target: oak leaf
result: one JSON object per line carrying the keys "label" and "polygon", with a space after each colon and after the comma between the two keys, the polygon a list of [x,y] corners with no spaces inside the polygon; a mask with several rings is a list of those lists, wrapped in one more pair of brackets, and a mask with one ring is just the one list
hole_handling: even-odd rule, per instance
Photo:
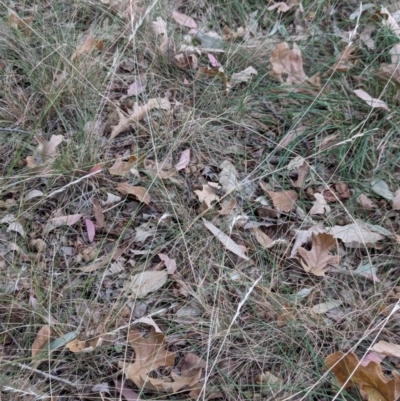
{"label": "oak leaf", "polygon": [[157,333],[154,327],[151,327],[149,335],[145,338],[136,330],[130,330],[128,337],[128,341],[135,352],[135,359],[134,363],[126,363],[122,361],[119,362],[119,367],[123,369],[127,377],[135,383],[140,388],[144,388],[157,391],[164,391],[170,393],[175,393],[187,387],[194,386],[200,379],[202,368],[194,369],[189,376],[180,376],[171,372],[172,381],[166,378],[158,379],[153,378],[148,375],[151,371],[167,366],[174,366],[175,358],[175,354],[166,349],[165,336],[161,333]]}
{"label": "oak leaf", "polygon": [[332,235],[325,233],[320,233],[318,234],[312,233],[312,247],[310,251],[300,247],[296,250],[302,259],[301,263],[305,271],[313,274],[317,276],[324,276],[330,264],[338,263],[340,259],[338,255],[334,256],[329,254],[329,251],[336,245],[336,241]]}
{"label": "oak leaf", "polygon": [[384,376],[380,363],[371,362],[366,366],[362,366],[354,353],[346,354],[342,352],[337,352],[328,356],[324,361],[327,366],[335,376],[337,383],[340,387],[348,388],[354,386],[366,394],[368,401],[396,401],[400,395],[400,375],[393,371],[393,379],[389,379]]}

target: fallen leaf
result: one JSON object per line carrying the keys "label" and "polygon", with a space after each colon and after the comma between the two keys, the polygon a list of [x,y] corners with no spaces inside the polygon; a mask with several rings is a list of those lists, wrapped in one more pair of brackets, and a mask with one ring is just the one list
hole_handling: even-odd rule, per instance
{"label": "fallen leaf", "polygon": [[342,352],[337,352],[330,355],[325,359],[325,363],[330,370],[335,376],[338,386],[346,388],[354,386],[366,393],[368,401],[396,401],[400,395],[400,376],[397,372],[393,372],[393,379],[389,379],[384,376],[380,364],[375,362],[371,362],[366,366],[362,366],[354,353],[350,353],[346,354]]}
{"label": "fallen leaf", "polygon": [[144,203],[149,204],[151,199],[147,189],[143,187],[138,186],[134,186],[130,184],[127,182],[123,183],[119,183],[115,189],[123,195],[131,195],[135,196],[137,200]]}
{"label": "fallen leaf", "polygon": [[80,40],[75,51],[74,52],[71,57],[71,61],[74,61],[75,59],[79,61],[82,57],[83,56],[88,54],[94,49],[96,49],[100,51],[103,49],[103,42],[102,40],[98,40],[94,38],[91,31],[89,31],[89,33]]}
{"label": "fallen leaf", "polygon": [[392,209],[395,210],[400,210],[400,189],[397,189],[394,194],[394,198],[392,200]]}
{"label": "fallen leaf", "polygon": [[246,83],[252,80],[253,76],[258,74],[257,70],[250,66],[251,67],[248,67],[244,70],[237,73],[233,73],[230,80],[228,84],[229,87],[232,88],[240,84],[241,83]]}
{"label": "fallen leaf", "polygon": [[22,224],[17,221],[13,221],[8,223],[8,227],[6,231],[9,232],[11,231],[16,232],[22,236],[23,237],[25,237],[25,232],[23,228]]}
{"label": "fallen leaf", "polygon": [[268,249],[273,241],[269,236],[259,229],[257,228],[253,228],[252,231],[255,237],[258,242],[264,249]]}
{"label": "fallen leaf", "polygon": [[387,105],[384,101],[372,97],[366,92],[363,90],[359,89],[353,91],[358,97],[366,102],[370,107],[375,108],[381,108],[386,110],[389,111],[389,109]]}
{"label": "fallen leaf", "polygon": [[394,357],[400,358],[400,345],[390,343],[382,340],[376,343],[375,343],[372,349],[377,352],[384,355]]}
{"label": "fallen leaf", "polygon": [[[203,188],[200,192],[200,190],[195,190],[194,192],[198,197],[200,202],[204,202],[207,206],[209,208],[211,207],[212,203],[212,202],[220,200],[220,198],[217,194],[216,191],[211,184],[215,184],[213,183],[207,183],[205,186],[203,183]],[[220,188],[217,183],[217,185],[216,189]]]}
{"label": "fallen leaf", "polygon": [[37,197],[42,197],[44,195],[42,191],[36,190],[30,190],[25,197],[25,200],[30,200]]}
{"label": "fallen leaf", "polygon": [[348,72],[353,66],[354,68],[354,62],[356,58],[353,54],[356,49],[356,48],[352,43],[350,46],[346,46],[345,48],[337,58],[337,60],[335,63],[326,74],[327,76],[331,76],[334,72]]}
{"label": "fallen leaf", "polygon": [[279,192],[267,191],[267,193],[271,199],[273,203],[274,206],[280,211],[287,213],[291,211],[295,205],[296,202],[298,198],[298,193],[292,190],[288,190],[290,191],[283,191]]}
{"label": "fallen leaf", "polygon": [[338,307],[343,304],[343,301],[337,300],[331,300],[333,301],[329,301],[315,305],[312,309],[312,313],[313,312],[317,314],[323,314],[328,312],[333,309]]}
{"label": "fallen leaf", "polygon": [[161,271],[146,271],[133,276],[129,282],[125,284],[125,290],[133,294],[136,298],[140,298],[151,292],[153,292],[164,286],[167,281],[168,273],[165,269]]}
{"label": "fallen leaf", "polygon": [[145,88],[146,90],[147,80],[146,75],[143,74],[138,76],[132,84],[128,87],[127,91],[127,95],[130,96],[136,96],[144,92]]}
{"label": "fallen leaf", "polygon": [[296,188],[301,188],[303,185],[308,176],[310,169],[308,162],[303,159],[303,163],[297,168],[298,177],[296,181],[292,185]]}
{"label": "fallen leaf", "polygon": [[51,218],[48,220],[44,228],[44,232],[47,234],[53,230],[58,227],[65,226],[71,226],[75,224],[80,220],[83,215],[84,214],[74,214],[72,215],[68,215]]}
{"label": "fallen leaf", "polygon": [[101,201],[101,205],[104,206],[105,206],[119,202],[123,199],[122,198],[116,195],[109,193],[107,193],[107,200],[103,201]]}
{"label": "fallen leaf", "polygon": [[70,350],[71,352],[76,353],[86,353],[91,352],[102,344],[103,340],[101,336],[97,336],[92,339],[93,340],[87,341],[82,341],[78,339],[75,339],[66,344],[66,348]]}
{"label": "fallen leaf", "polygon": [[324,276],[328,269],[329,265],[338,263],[341,258],[337,255],[330,255],[329,251],[336,245],[336,241],[332,235],[325,233],[320,233],[318,234],[312,233],[312,246],[310,252],[300,246],[297,250],[302,259],[301,263],[305,271],[313,274],[317,276]]}
{"label": "fallen leaf", "polygon": [[51,334],[51,330],[50,326],[46,325],[42,327],[41,328],[36,335],[35,339],[32,345],[32,349],[31,351],[32,357],[34,357],[39,354],[40,354],[45,345],[47,344],[50,339]]}
{"label": "fallen leaf", "polygon": [[311,215],[323,214],[327,213],[328,214],[331,210],[330,205],[329,207],[323,195],[318,193],[313,194],[313,195],[316,199],[309,213]]}
{"label": "fallen leaf", "polygon": [[384,180],[380,179],[373,179],[371,182],[371,188],[374,193],[390,201],[392,201],[394,197],[393,193],[390,190],[388,185]]}
{"label": "fallen leaf", "polygon": [[79,269],[81,272],[88,273],[95,271],[111,263],[112,260],[116,260],[117,259],[124,253],[125,249],[121,248],[119,248],[97,259],[92,263]]}
{"label": "fallen leaf", "polygon": [[176,164],[175,169],[178,171],[186,168],[190,161],[190,148],[184,150],[181,155],[178,164]]}
{"label": "fallen leaf", "polygon": [[130,125],[139,121],[148,116],[151,110],[156,109],[170,110],[171,105],[168,98],[163,98],[154,98],[150,99],[145,105],[139,106],[137,102],[134,103],[132,112],[129,116],[124,116],[121,111],[117,108],[117,112],[119,116],[119,121],[117,125],[113,127],[111,132],[110,139],[114,139],[116,137],[122,132],[128,129]]}
{"label": "fallen leaf", "polygon": [[357,202],[359,203],[361,207],[367,210],[372,210],[377,207],[376,206],[365,194],[360,194],[357,198]]}
{"label": "fallen leaf", "polygon": [[171,375],[172,381],[166,378],[160,379],[153,378],[148,375],[150,372],[164,366],[174,366],[175,358],[175,354],[166,349],[165,336],[161,333],[157,333],[152,326],[149,335],[145,339],[137,330],[130,330],[128,337],[128,341],[135,352],[135,362],[131,363],[119,362],[119,367],[123,369],[127,377],[131,380],[140,388],[144,388],[155,391],[164,391],[173,394],[178,392],[183,389],[194,385],[200,380],[202,368],[192,369],[191,375],[187,376],[180,376],[172,372]]}
{"label": "fallen leaf", "polygon": [[167,270],[168,274],[173,274],[176,270],[177,268],[175,259],[173,259],[169,258],[166,254],[159,253],[158,256],[164,263]]}
{"label": "fallen leaf", "polygon": [[38,143],[37,152],[41,155],[43,162],[48,162],[46,161],[52,160],[57,157],[58,153],[57,147],[62,143],[64,139],[64,135],[52,135],[49,141],[42,138],[38,135],[35,135],[35,139]]}
{"label": "fallen leaf", "polygon": [[220,168],[222,169],[219,175],[219,182],[224,190],[225,192],[229,193],[237,189],[238,189],[239,184],[238,179],[238,173],[235,167],[230,161],[226,160],[221,163]]}
{"label": "fallen leaf", "polygon": [[135,242],[137,242],[144,243],[148,237],[152,237],[155,235],[156,231],[156,227],[151,223],[142,223],[139,227],[135,227],[136,235],[134,241]]}
{"label": "fallen leaf", "polygon": [[335,226],[329,229],[329,233],[336,239],[340,239],[346,244],[350,244],[354,242],[365,245],[372,244],[385,238],[385,235],[382,234],[371,229],[371,226],[367,224],[360,220],[356,220],[356,223],[351,224],[343,226]]}
{"label": "fallen leaf", "polygon": [[109,172],[111,175],[120,176],[129,176],[131,173],[132,168],[137,164],[138,160],[136,156],[132,155],[131,155],[128,161],[123,161],[122,157],[118,157],[115,161],[112,167],[109,168]]}
{"label": "fallen leaf", "polygon": [[208,52],[207,56],[212,67],[221,67],[221,64],[220,63],[213,54],[209,53]]}
{"label": "fallen leaf", "polygon": [[187,15],[174,11],[173,13],[173,17],[176,22],[181,25],[192,29],[197,29],[197,25],[195,21],[190,17],[187,16]]}
{"label": "fallen leaf", "polygon": [[358,274],[371,280],[374,282],[380,282],[380,281],[376,275],[376,267],[372,266],[368,263],[368,264],[358,266],[357,269],[353,270],[353,274]]}
{"label": "fallen leaf", "polygon": [[19,30],[25,35],[30,35],[32,31],[31,25],[33,21],[34,17],[32,16],[21,18],[18,15],[11,11],[9,14],[7,22],[8,26],[11,28]]}
{"label": "fallen leaf", "polygon": [[87,231],[88,238],[89,242],[93,242],[95,235],[95,231],[96,233],[95,227],[93,223],[90,219],[85,219],[85,223]]}
{"label": "fallen leaf", "polygon": [[[300,84],[307,80],[308,78],[303,69],[303,64],[300,50],[294,42],[292,51],[286,41],[277,45],[271,52],[270,60],[272,67],[271,74],[281,82],[285,82],[291,84]],[[286,82],[284,79],[283,74],[287,75]]]}
{"label": "fallen leaf", "polygon": [[97,229],[102,229],[105,225],[105,219],[101,204],[98,198],[95,198],[93,201],[93,212],[95,217]]}
{"label": "fallen leaf", "polygon": [[246,260],[250,259],[245,255],[240,247],[228,236],[210,222],[209,222],[203,218],[203,222],[207,229],[212,232],[217,239],[230,251],[240,257]]}
{"label": "fallen leaf", "polygon": [[200,67],[197,72],[195,77],[195,81],[196,80],[203,76],[203,75],[211,77],[216,77],[220,78],[226,91],[228,92],[229,90],[229,84],[228,79],[222,66],[218,67]]}
{"label": "fallen leaf", "polygon": [[366,366],[371,362],[375,362],[379,364],[381,363],[381,361],[387,356],[379,354],[375,352],[369,352],[363,359],[362,357],[361,364],[362,366]]}
{"label": "fallen leaf", "polygon": [[283,13],[288,11],[297,5],[298,5],[300,4],[300,0],[289,0],[287,3],[281,2],[276,3],[268,7],[267,9],[270,11],[276,10],[277,12],[281,12]]}
{"label": "fallen leaf", "polygon": [[289,131],[286,136],[284,136],[281,140],[278,145],[278,148],[285,148],[294,140],[303,134],[304,132],[308,127],[303,125],[298,125],[293,129],[289,130]]}
{"label": "fallen leaf", "polygon": [[382,23],[392,29],[395,34],[399,37],[400,37],[400,27],[396,20],[391,14],[387,8],[383,7],[379,7],[378,9],[373,16],[373,19],[378,19],[382,20]]}

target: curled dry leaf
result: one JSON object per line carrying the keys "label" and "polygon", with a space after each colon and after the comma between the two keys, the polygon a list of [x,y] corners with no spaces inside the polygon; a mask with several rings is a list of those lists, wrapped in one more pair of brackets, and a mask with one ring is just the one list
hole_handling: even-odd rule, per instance
{"label": "curled dry leaf", "polygon": [[274,206],[280,211],[287,213],[291,211],[295,205],[295,201],[296,202],[298,198],[298,194],[294,191],[292,190],[288,190],[290,191],[283,191],[279,192],[267,191],[268,194],[272,201]]}
{"label": "curled dry leaf", "polygon": [[317,276],[324,276],[329,267],[329,265],[334,264],[339,262],[340,258],[338,255],[330,255],[329,251],[336,245],[336,241],[332,235],[325,233],[320,233],[318,234],[312,233],[312,246],[310,252],[300,246],[297,250],[302,259],[301,263],[305,271],[313,274]]}
{"label": "curled dry leaf", "polygon": [[337,352],[328,356],[325,360],[326,365],[335,376],[338,386],[346,388],[354,386],[365,393],[369,401],[396,401],[400,395],[400,376],[397,372],[393,372],[393,379],[389,379],[384,375],[380,364],[372,361],[366,366],[361,365],[357,356],[353,353],[346,354],[342,352]]}
{"label": "curled dry leaf", "polygon": [[44,325],[38,332],[32,345],[32,349],[31,351],[32,357],[34,357],[40,353],[44,347],[48,342],[51,336],[51,329],[49,325]]}
{"label": "curled dry leaf", "polygon": [[213,233],[214,235],[227,249],[235,254],[240,257],[246,260],[250,260],[249,259],[244,253],[240,247],[228,236],[210,222],[209,222],[203,218],[203,222],[207,229]]}
{"label": "curled dry leaf", "polygon": [[136,197],[138,201],[148,204],[149,204],[151,199],[147,189],[143,187],[138,186],[134,186],[132,185],[127,182],[123,183],[120,183],[116,188],[117,191],[124,195],[132,195]]}
{"label": "curled dry leaf", "polygon": [[270,60],[272,67],[271,74],[281,82],[285,82],[283,74],[287,75],[286,83],[293,84],[300,84],[307,80],[308,78],[303,69],[303,64],[300,50],[294,42],[292,51],[286,41],[277,45],[271,52]]}
{"label": "curled dry leaf", "polygon": [[200,379],[202,368],[191,369],[190,375],[184,376],[180,376],[174,373],[171,373],[172,382],[169,378],[156,379],[147,375],[152,371],[162,367],[174,366],[175,360],[175,354],[166,349],[165,336],[161,333],[157,333],[153,326],[149,334],[145,339],[137,330],[130,330],[128,337],[128,341],[135,352],[135,359],[134,363],[126,363],[123,361],[119,361],[119,367],[123,369],[127,377],[135,383],[140,388],[144,388],[155,391],[163,391],[173,394],[187,387],[195,385]]}
{"label": "curled dry leaf", "polygon": [[322,214],[329,213],[331,210],[330,206],[328,206],[327,202],[322,194],[316,193],[315,192],[314,196],[316,200],[310,210],[309,214],[312,215]]}
{"label": "curled dry leaf", "polygon": [[135,101],[131,114],[126,117],[122,113],[118,108],[117,112],[119,116],[119,123],[113,127],[110,137],[112,140],[122,132],[128,129],[130,125],[141,120],[146,117],[151,110],[156,109],[170,110],[171,105],[168,98],[163,98],[154,98],[150,99],[145,105],[140,106]]}
{"label": "curled dry leaf", "polygon": [[387,105],[384,101],[372,97],[366,92],[363,90],[359,89],[353,91],[356,95],[358,97],[366,102],[370,107],[375,108],[381,108],[386,110],[389,111],[389,109]]}
{"label": "curled dry leaf", "polygon": [[75,339],[66,344],[66,348],[68,348],[71,352],[76,353],[86,353],[91,352],[102,344],[103,340],[101,336],[98,336],[89,341],[82,341],[78,339]]}

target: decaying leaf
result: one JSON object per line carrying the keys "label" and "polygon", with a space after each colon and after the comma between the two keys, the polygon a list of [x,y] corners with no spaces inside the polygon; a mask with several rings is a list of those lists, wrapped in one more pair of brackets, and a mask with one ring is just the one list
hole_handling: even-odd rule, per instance
{"label": "decaying leaf", "polygon": [[326,74],[328,76],[332,75],[335,72],[348,72],[353,66],[354,68],[354,63],[356,59],[354,55],[353,54],[356,49],[356,48],[353,44],[349,46],[346,46],[345,48],[337,58],[337,60],[333,66],[331,68]]}
{"label": "decaying leaf", "polygon": [[89,33],[84,37],[81,40],[71,57],[71,61],[74,61],[75,59],[79,61],[82,57],[83,56],[88,54],[94,49],[96,49],[100,51],[103,49],[103,42],[102,40],[98,40],[94,38],[91,31],[89,31]]}
{"label": "decaying leaf", "polygon": [[52,135],[49,141],[46,140],[39,135],[35,135],[35,140],[39,143],[36,151],[38,155],[41,159],[38,165],[35,160],[32,165],[28,165],[28,167],[32,168],[37,166],[51,163],[58,155],[58,149],[57,151],[58,146],[62,143],[64,139],[64,135]]}
{"label": "decaying leaf", "polygon": [[365,194],[361,194],[357,197],[357,201],[363,209],[370,210],[372,210],[377,207],[376,206],[372,200],[368,198]]}
{"label": "decaying leaf", "polygon": [[371,182],[371,188],[374,193],[390,201],[392,201],[394,197],[393,193],[390,190],[388,185],[384,180],[380,179],[373,179]]}
{"label": "decaying leaf", "polygon": [[397,189],[394,194],[394,198],[392,200],[392,209],[395,210],[400,210],[400,189]]}
{"label": "decaying leaf", "polygon": [[376,243],[376,242],[384,239],[385,235],[379,232],[379,229],[373,229],[374,227],[360,220],[356,220],[356,223],[351,224],[343,226],[335,226],[329,229],[329,232],[334,238],[342,240],[346,246],[353,247],[354,243],[358,244],[362,244],[366,246]]}
{"label": "decaying leaf", "polygon": [[151,110],[156,109],[170,110],[171,105],[168,98],[152,98],[144,105],[140,106],[135,101],[132,112],[128,116],[124,116],[121,111],[117,108],[117,112],[119,116],[119,123],[113,127],[110,137],[110,139],[114,139],[116,137],[121,133],[129,128],[130,125],[135,123],[139,121],[147,116]]}
{"label": "decaying leaf", "polygon": [[327,202],[322,194],[316,193],[313,195],[316,199],[316,200],[310,210],[310,215],[325,214],[325,212],[328,213],[332,210],[331,209]]}
{"label": "decaying leaf", "polygon": [[228,193],[229,193],[237,189],[239,184],[238,177],[238,173],[235,167],[230,161],[226,160],[220,164],[221,171],[219,175],[219,182],[224,190]]}
{"label": "decaying leaf", "polygon": [[97,230],[98,229],[102,229],[104,227],[105,223],[105,219],[104,215],[100,202],[98,198],[95,198],[93,201],[93,212],[95,217]]}
{"label": "decaying leaf", "polygon": [[278,12],[282,12],[282,13],[286,12],[290,10],[297,5],[301,4],[300,3],[300,0],[290,0],[286,2],[278,2],[268,7],[267,9],[270,11],[276,10]]}
{"label": "decaying leaf", "polygon": [[125,290],[133,294],[135,297],[140,298],[151,292],[155,291],[162,287],[167,281],[168,273],[165,269],[161,271],[146,271],[133,276],[130,281],[125,286]]}
{"label": "decaying leaf", "polygon": [[268,249],[269,248],[273,241],[270,237],[258,228],[253,228],[252,231],[255,237],[258,242],[264,249]]}
{"label": "decaying leaf", "polygon": [[168,255],[161,253],[157,255],[159,256],[159,258],[163,261],[167,270],[168,274],[173,274],[176,270],[177,269],[176,260],[174,259],[169,258]]}
{"label": "decaying leaf", "polygon": [[172,381],[168,378],[157,379],[149,376],[150,372],[164,366],[174,366],[175,358],[175,354],[166,349],[165,336],[161,333],[157,333],[152,326],[149,335],[145,338],[137,330],[130,330],[128,337],[129,343],[135,351],[135,359],[134,363],[126,363],[123,361],[119,361],[119,367],[123,369],[127,377],[135,383],[140,388],[144,388],[155,391],[161,391],[173,394],[185,388],[195,385],[200,380],[202,368],[192,370],[190,375],[184,376],[180,376],[175,373],[171,373]]}
{"label": "decaying leaf", "polygon": [[325,360],[325,364],[335,376],[338,386],[346,388],[355,386],[364,393],[369,401],[396,401],[400,395],[400,376],[397,372],[393,372],[393,379],[389,379],[384,376],[380,363],[371,362],[366,366],[361,365],[357,356],[353,353],[346,354],[342,352],[337,352],[328,356]]}
{"label": "decaying leaf", "polygon": [[250,66],[251,67],[248,67],[244,70],[237,73],[233,73],[229,82],[229,87],[232,88],[240,84],[241,83],[246,83],[252,80],[253,76],[258,74],[257,70]]}
{"label": "decaying leaf", "polygon": [[325,276],[325,274],[329,268],[329,265],[338,263],[340,259],[338,255],[330,255],[329,253],[332,248],[336,245],[336,241],[332,235],[325,233],[320,233],[318,234],[312,233],[312,247],[310,251],[300,247],[296,250],[302,259],[301,263],[305,271],[313,274],[317,276]]}
{"label": "decaying leaf", "polygon": [[0,220],[0,224],[8,224],[7,232],[13,231],[18,233],[23,237],[25,236],[25,232],[21,223],[17,221],[16,217],[12,214],[8,214]]}
{"label": "decaying leaf", "polygon": [[246,260],[250,260],[249,259],[244,253],[240,247],[228,236],[210,222],[209,222],[203,218],[203,222],[207,229],[213,233],[216,237],[227,249],[235,254],[240,257]]}
{"label": "decaying leaf", "polygon": [[7,23],[10,28],[16,29],[20,31],[25,35],[30,35],[32,31],[31,25],[33,21],[34,17],[32,16],[21,18],[15,13],[11,11],[9,14],[8,18]]}
{"label": "decaying leaf", "polygon": [[[201,190],[195,190],[194,192],[198,197],[200,202],[204,202],[207,206],[209,209],[211,206],[213,201],[218,201],[220,198],[217,194],[215,189],[213,189],[213,185],[209,185],[211,184],[216,184],[214,183],[208,183],[207,185],[203,185],[203,189]],[[217,189],[220,188],[217,183],[215,188]]]}
{"label": "decaying leaf", "polygon": [[373,281],[374,282],[378,282],[380,281],[376,275],[377,270],[375,266],[371,266],[368,262],[367,264],[361,265],[356,268],[358,269],[352,270],[353,274],[357,274],[367,278],[368,279]]}
{"label": "decaying leaf", "polygon": [[76,353],[87,353],[91,352],[102,344],[103,340],[101,336],[98,336],[89,341],[82,341],[78,339],[75,339],[66,344],[66,348],[68,348],[71,352]]}
{"label": "decaying leaf", "polygon": [[178,171],[186,168],[190,161],[190,147],[182,152],[178,163],[176,164],[175,169]]}
{"label": "decaying leaf", "polygon": [[126,249],[120,248],[117,249],[107,254],[97,259],[97,260],[90,264],[79,269],[81,271],[85,273],[89,273],[97,270],[111,263],[112,260],[116,260],[122,255],[125,250]]}
{"label": "decaying leaf", "polygon": [[127,182],[123,183],[119,183],[115,189],[123,195],[131,195],[135,196],[137,200],[144,203],[149,204],[151,199],[147,189],[143,187],[138,186],[134,186]]}
{"label": "decaying leaf", "polygon": [[297,192],[296,192],[292,190],[287,190],[289,191],[282,191],[278,192],[268,191],[267,192],[272,201],[274,206],[280,211],[287,213],[291,211],[295,205],[296,200],[297,202],[298,196]]}
{"label": "decaying leaf", "polygon": [[339,300],[332,300],[322,303],[318,304],[313,306],[312,311],[313,312],[317,314],[323,314],[329,312],[329,311],[338,307],[343,304],[343,301]]}
{"label": "decaying leaf", "polygon": [[381,108],[386,110],[389,111],[389,109],[386,103],[382,100],[371,97],[368,93],[363,90],[359,89],[353,91],[356,95],[358,97],[366,102],[370,107],[375,108]]}
{"label": "decaying leaf", "polygon": [[40,353],[49,340],[51,335],[51,329],[49,325],[46,325],[42,327],[41,328],[36,335],[35,339],[32,345],[32,349],[31,351],[32,357],[34,357]]}
{"label": "decaying leaf", "polygon": [[196,80],[203,76],[216,77],[220,78],[226,91],[228,92],[229,90],[229,84],[228,79],[222,66],[218,66],[220,67],[200,67],[197,72],[195,77],[195,81]]}
{"label": "decaying leaf", "polygon": [[135,155],[131,155],[128,161],[123,161],[122,157],[118,157],[115,161],[112,167],[109,168],[109,172],[111,175],[120,176],[129,176],[131,173],[131,171],[137,163],[138,161],[137,157]]}
{"label": "decaying leaf", "polygon": [[136,78],[134,82],[130,85],[129,86],[127,90],[127,95],[130,96],[136,96],[140,94],[145,90],[147,83],[147,79],[145,74],[142,74],[137,77]]}
{"label": "decaying leaf", "polygon": [[58,217],[50,218],[47,222],[44,229],[44,232],[47,233],[51,232],[53,230],[58,227],[65,226],[71,226],[75,224],[80,220],[83,215],[84,214],[74,214],[72,215],[60,216]]}
{"label": "decaying leaf", "polygon": [[381,340],[376,343],[372,348],[375,351],[379,353],[384,355],[389,356],[400,358],[400,345],[391,343]]}
{"label": "decaying leaf", "polygon": [[[271,52],[270,60],[272,67],[271,74],[281,82],[285,82],[291,84],[300,84],[307,80],[308,78],[303,69],[303,63],[300,50],[294,42],[292,51],[286,41],[277,45]],[[287,75],[286,81],[283,75]]]}
{"label": "decaying leaf", "polygon": [[176,22],[181,25],[192,29],[197,29],[197,25],[195,21],[190,17],[184,14],[174,11],[173,13],[173,17]]}

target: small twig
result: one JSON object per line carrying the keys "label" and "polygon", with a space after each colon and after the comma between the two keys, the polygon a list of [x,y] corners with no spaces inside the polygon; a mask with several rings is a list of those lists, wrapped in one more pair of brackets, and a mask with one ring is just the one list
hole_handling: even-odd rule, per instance
{"label": "small twig", "polygon": [[25,364],[23,364],[16,362],[6,362],[9,364],[17,366],[21,368],[22,369],[28,370],[32,372],[40,375],[50,380],[54,380],[60,382],[76,389],[80,388],[79,387],[77,383],[73,383],[67,380],[42,371]]}

